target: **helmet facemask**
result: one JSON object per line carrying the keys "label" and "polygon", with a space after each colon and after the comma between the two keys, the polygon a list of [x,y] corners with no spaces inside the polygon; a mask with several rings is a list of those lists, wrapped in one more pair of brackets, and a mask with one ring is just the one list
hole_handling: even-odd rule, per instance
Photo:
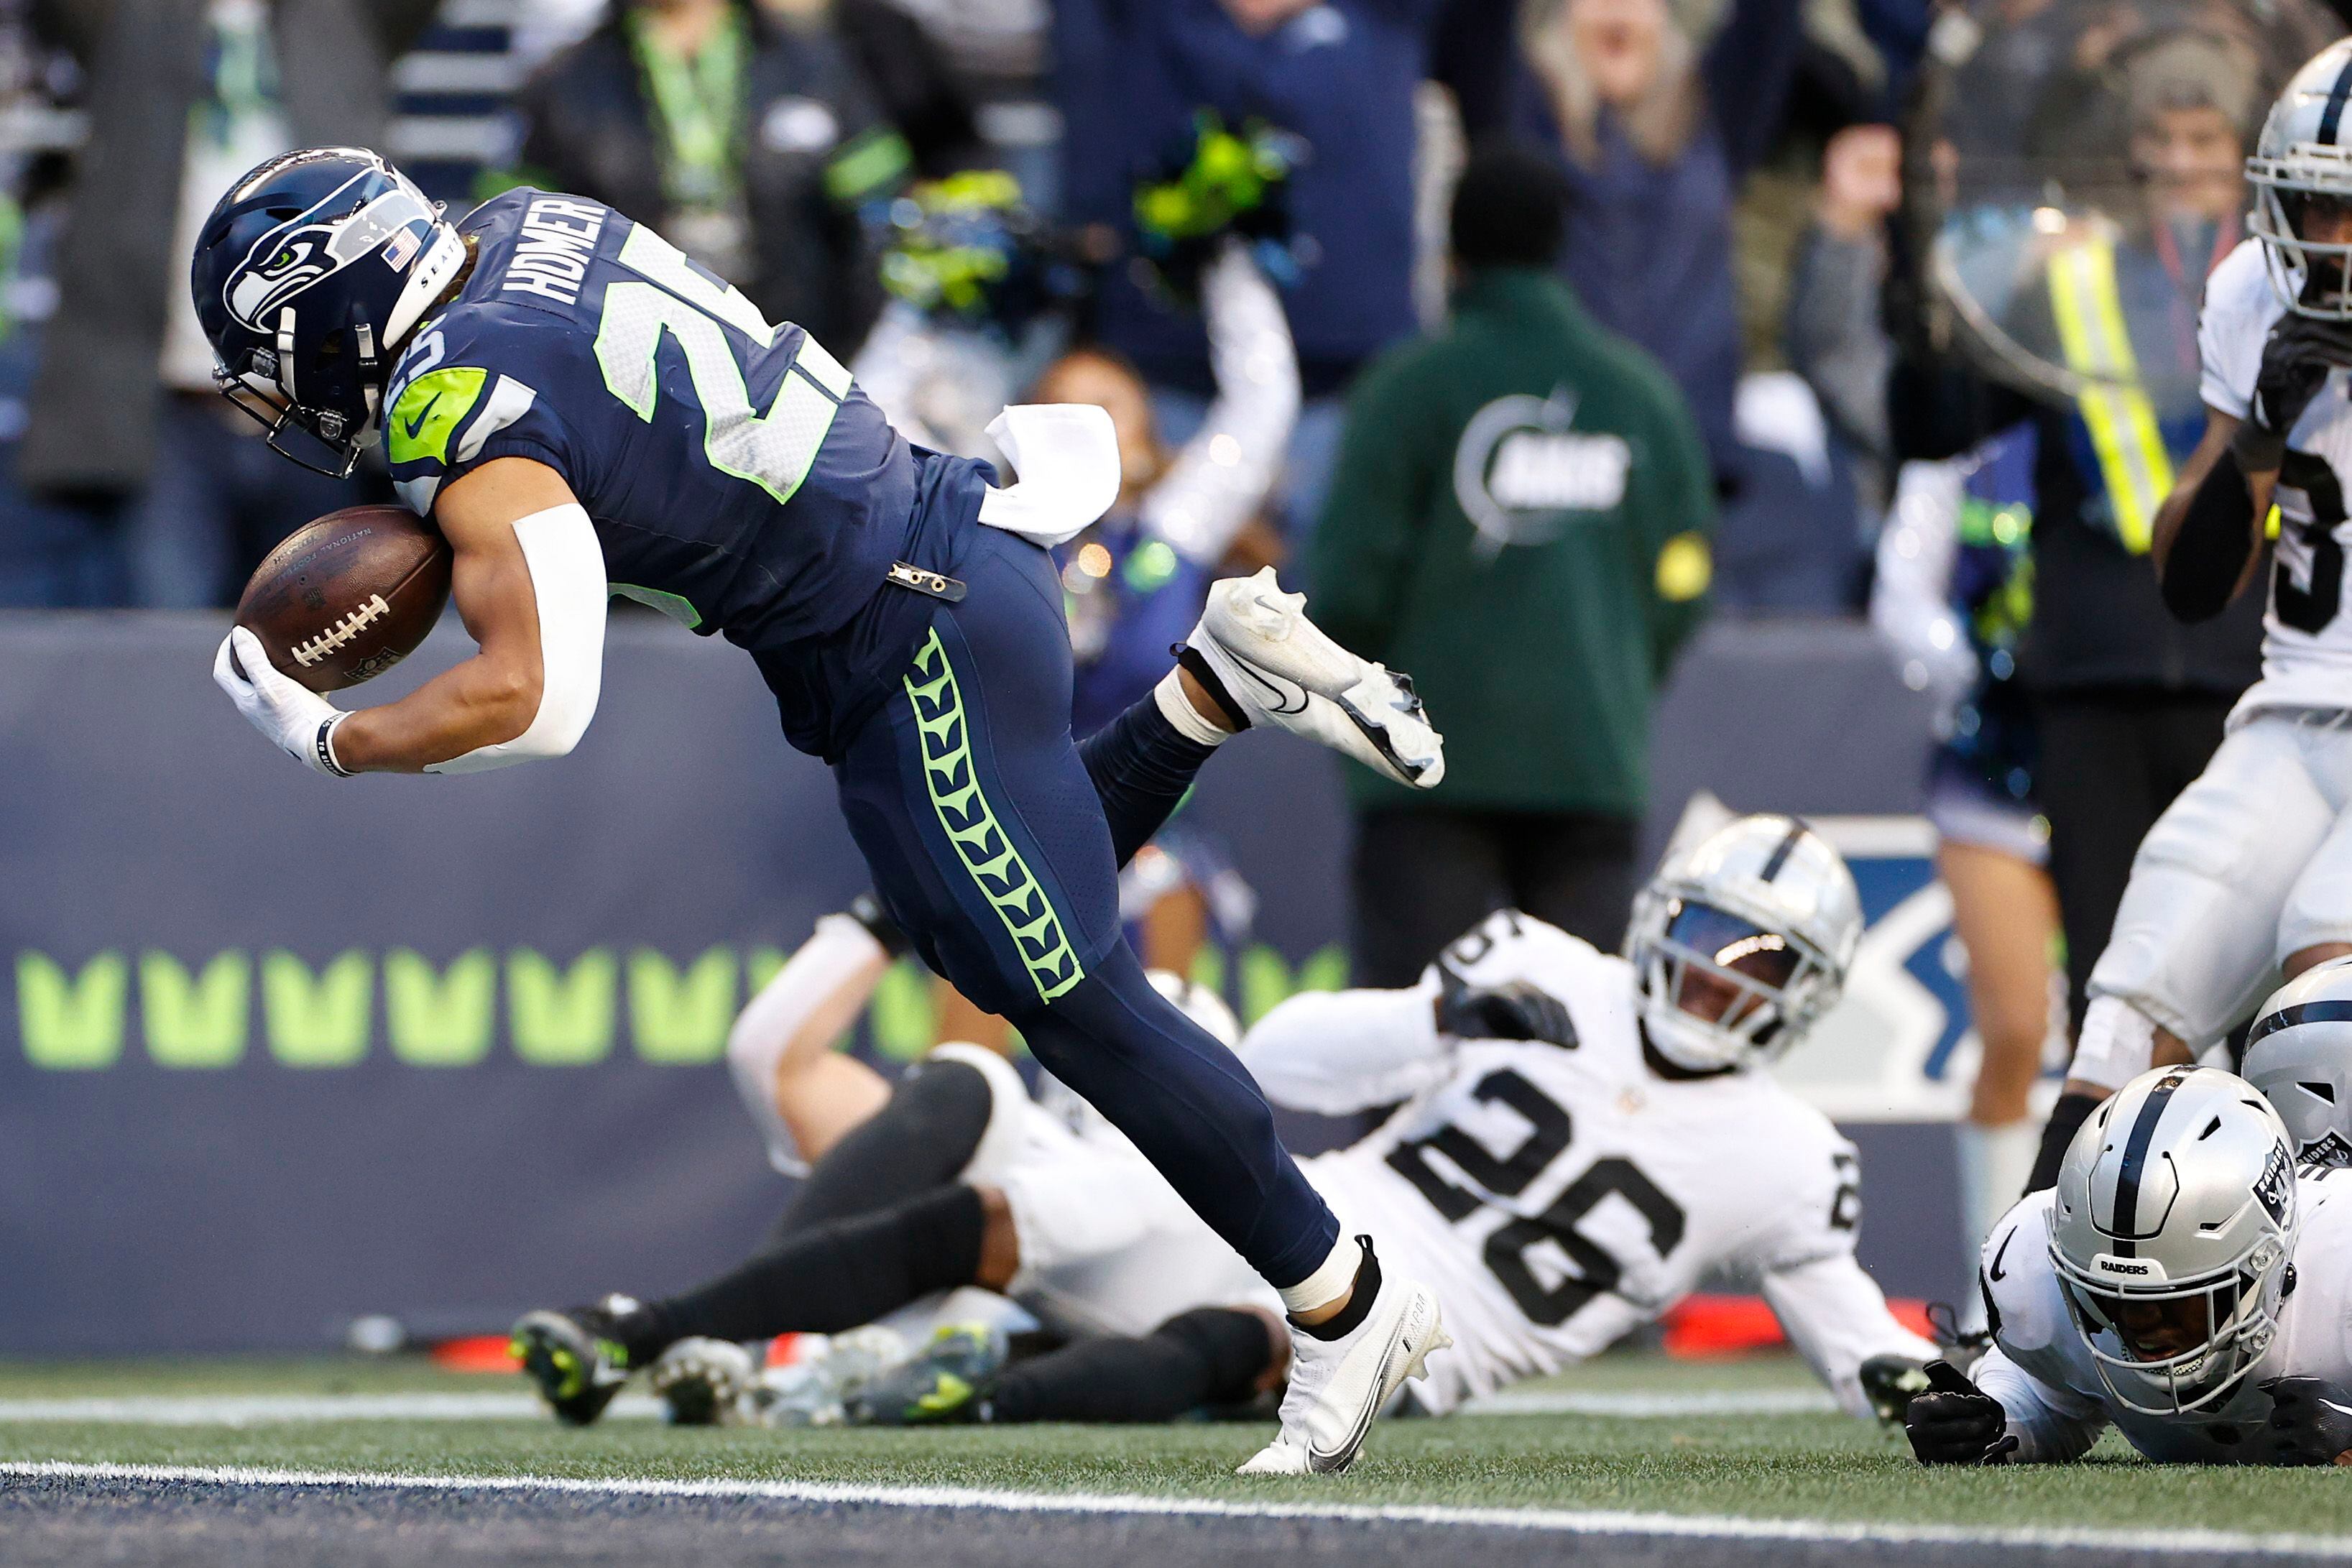
{"label": "helmet facemask", "polygon": [[2201,1278],[2137,1286],[2090,1276],[2053,1245],[2051,1254],[2068,1309],[2110,1395],[2133,1412],[2161,1416],[2186,1415],[2223,1404],[2262,1359],[2275,1337],[2289,1253],[2284,1240],[2270,1237],[2232,1268]]}
{"label": "helmet facemask", "polygon": [[2256,155],[2246,160],[2247,177],[2257,195],[2248,226],[2261,241],[2273,290],[2290,310],[2305,317],[2352,321],[2352,226],[2346,227],[2342,240],[2314,240],[2304,237],[2315,205],[2327,204],[2352,213],[2352,150],[2315,144],[2296,144],[2281,156]]}
{"label": "helmet facemask", "polygon": [[[272,349],[246,350],[236,366],[215,365],[215,384],[224,396],[264,427],[270,448],[307,468],[338,479],[349,476],[361,451],[373,443],[383,369],[370,332],[368,351],[357,366],[363,408],[357,417],[341,409],[317,406],[302,402],[294,388],[293,353]],[[342,343],[331,341],[331,357],[342,352]],[[291,340],[290,323],[283,335]]]}
{"label": "helmet facemask", "polygon": [[1710,902],[1654,889],[1645,894],[1630,952],[1644,989],[1643,1023],[1654,1047],[1677,1065],[1697,1071],[1769,1062],[1782,1053],[1836,999],[1843,975],[1828,956],[1792,931],[1760,922]]}

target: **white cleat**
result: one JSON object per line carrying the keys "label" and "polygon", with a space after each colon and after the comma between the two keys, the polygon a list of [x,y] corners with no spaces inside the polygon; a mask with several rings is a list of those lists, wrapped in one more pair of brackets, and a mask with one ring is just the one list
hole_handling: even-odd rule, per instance
{"label": "white cleat", "polygon": [[1305,613],[1305,595],[1283,593],[1270,566],[1252,577],[1221,580],[1212,586],[1202,618],[1187,643],[1251,725],[1267,724],[1307,736],[1354,758],[1399,783],[1423,789],[1434,787],[1444,777],[1443,744],[1407,678],[1349,652],[1313,625]]}
{"label": "white cleat", "polygon": [[748,1424],[756,1419],[750,1397],[759,1380],[759,1373],[747,1348],[728,1341],[694,1336],[674,1343],[657,1358],[648,1373],[652,1389],[665,1403],[667,1419],[675,1426],[731,1426]]}
{"label": "white cleat", "polygon": [[1450,1346],[1436,1297],[1427,1287],[1404,1278],[1387,1278],[1366,1321],[1339,1341],[1321,1341],[1294,1331],[1289,1384],[1281,1407],[1281,1431],[1276,1439],[1235,1472],[1244,1475],[1338,1474],[1355,1461],[1377,1415],[1405,1381],[1424,1376],[1426,1356]]}

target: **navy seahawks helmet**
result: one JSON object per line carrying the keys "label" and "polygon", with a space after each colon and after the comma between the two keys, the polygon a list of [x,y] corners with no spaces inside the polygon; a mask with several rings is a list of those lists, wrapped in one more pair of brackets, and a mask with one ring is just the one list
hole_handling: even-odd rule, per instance
{"label": "navy seahawks helmet", "polygon": [[218,202],[201,230],[192,261],[191,284],[198,320],[216,355],[215,382],[225,395],[265,425],[273,448],[308,468],[341,478],[371,438],[383,385],[403,341],[457,273],[466,255],[462,239],[414,184],[373,152],[351,147],[296,151],[267,161],[238,180]]}

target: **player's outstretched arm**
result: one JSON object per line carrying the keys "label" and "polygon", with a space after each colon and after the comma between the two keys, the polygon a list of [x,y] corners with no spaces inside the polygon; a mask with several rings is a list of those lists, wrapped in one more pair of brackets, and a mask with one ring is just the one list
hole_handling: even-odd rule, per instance
{"label": "player's outstretched arm", "polygon": [[2178,619],[2193,624],[2216,616],[2250,584],[2259,556],[2263,528],[2277,472],[2247,470],[2234,447],[2242,421],[2209,406],[2206,432],[2180,471],[2154,523],[2151,552],[2165,602]]}
{"label": "player's outstretched arm", "polygon": [[1864,1363],[1874,1357],[1896,1357],[1921,1366],[1937,1358],[1938,1347],[1905,1328],[1890,1311],[1882,1291],[1849,1251],[1838,1251],[1762,1276],[1762,1291],[1795,1348],[1851,1415],[1868,1417],[1879,1414],[1861,1375]]}
{"label": "player's outstretched arm", "polygon": [[1440,1035],[1435,1012],[1436,984],[1428,983],[1410,989],[1301,993],[1280,1003],[1249,1029],[1236,1052],[1268,1098],[1278,1105],[1325,1115],[1343,1115],[1406,1100],[1444,1078],[1452,1068],[1451,1044]]}
{"label": "player's outstretched arm", "polygon": [[878,914],[855,910],[821,917],[812,936],[744,1007],[729,1034],[728,1058],[740,1094],[762,1135],[772,1164],[786,1174],[802,1174],[854,1128],[870,1119],[891,1097],[891,1088],[872,1068],[833,1048],[854,1024],[894,957]]}
{"label": "player's outstretched arm", "polygon": [[448,485],[436,499],[433,515],[453,550],[452,595],[479,652],[396,702],[354,711],[336,724],[331,739],[336,760],[346,772],[468,772],[568,752],[593,717],[599,691],[606,592],[602,555],[592,525],[563,479],[548,466],[522,458],[499,458]]}

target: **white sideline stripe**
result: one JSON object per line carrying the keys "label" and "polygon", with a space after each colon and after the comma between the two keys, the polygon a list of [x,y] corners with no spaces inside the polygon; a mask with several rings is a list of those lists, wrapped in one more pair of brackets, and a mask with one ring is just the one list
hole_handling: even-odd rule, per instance
{"label": "white sideline stripe", "polygon": [[1244,1502],[1135,1495],[1034,1492],[953,1487],[891,1486],[803,1481],[589,1479],[522,1476],[404,1475],[394,1473],[52,1462],[0,1463],[0,1480],[90,1479],[246,1487],[305,1487],[457,1492],[541,1492],[571,1495],[737,1500],[1042,1514],[1328,1521],[1472,1526],[1576,1535],[1646,1536],[1844,1544],[1909,1544],[2087,1549],[2178,1555],[2222,1552],[2352,1561],[2352,1537],[2200,1531],[2123,1531],[2089,1528],[1976,1529],[1966,1527],[1591,1510],[1330,1503]]}
{"label": "white sideline stripe", "polygon": [[[532,1394],[481,1392],[373,1394],[75,1397],[53,1399],[0,1399],[0,1427],[12,1423],[93,1422],[186,1426],[357,1420],[449,1421],[495,1419],[547,1419],[546,1406]],[[662,1415],[661,1401],[647,1394],[623,1394],[607,1406],[605,1417],[650,1418]]]}
{"label": "white sideline stripe", "polygon": [[1460,1414],[1481,1415],[1566,1415],[1628,1418],[1667,1418],[1706,1415],[1748,1415],[1834,1414],[1840,1407],[1825,1389],[1791,1389],[1712,1393],[1564,1393],[1536,1391],[1505,1391],[1464,1405]]}
{"label": "white sideline stripe", "polygon": [[[486,1392],[294,1395],[139,1395],[0,1400],[0,1423],[92,1423],[237,1427],[264,1424],[362,1420],[409,1421],[545,1420],[545,1406],[529,1392]],[[1505,1392],[1468,1404],[1464,1415],[1513,1416],[1561,1415],[1623,1418],[1661,1418],[1832,1413],[1838,1408],[1824,1390],[1792,1389],[1689,1394]],[[606,1408],[604,1419],[655,1419],[664,1413],[659,1400],[648,1394],[623,1394]]]}

